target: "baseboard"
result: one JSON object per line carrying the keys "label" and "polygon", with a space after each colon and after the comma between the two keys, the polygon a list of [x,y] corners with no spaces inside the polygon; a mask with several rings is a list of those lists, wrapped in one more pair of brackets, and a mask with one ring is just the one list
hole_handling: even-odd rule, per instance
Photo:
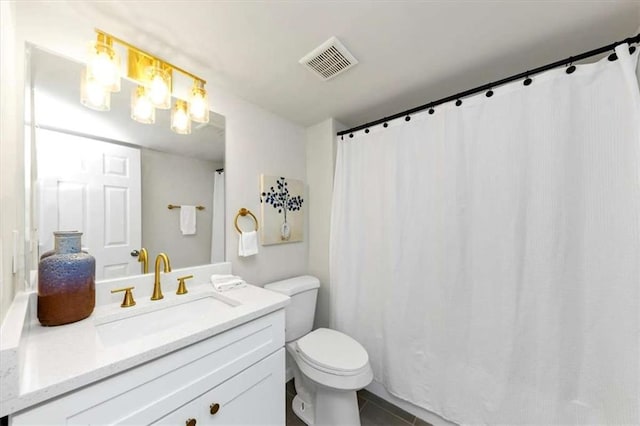
{"label": "baseboard", "polygon": [[414,405],[391,394],[385,389],[383,385],[375,381],[366,387],[368,391],[389,402],[417,417],[435,426],[457,426],[457,424],[443,418],[437,414]]}

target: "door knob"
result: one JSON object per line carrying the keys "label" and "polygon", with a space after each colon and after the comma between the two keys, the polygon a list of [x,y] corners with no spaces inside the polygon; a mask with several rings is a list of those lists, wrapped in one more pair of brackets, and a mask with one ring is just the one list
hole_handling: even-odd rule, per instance
{"label": "door knob", "polygon": [[138,257],[140,253],[139,252],[138,250],[133,250],[133,252],[132,250],[130,254],[131,256],[132,257]]}
{"label": "door knob", "polygon": [[218,403],[214,403],[210,405],[210,413],[211,415],[215,415],[219,410],[220,406]]}
{"label": "door knob", "polygon": [[186,426],[196,426],[197,421],[196,420],[196,419],[191,418],[186,421]]}

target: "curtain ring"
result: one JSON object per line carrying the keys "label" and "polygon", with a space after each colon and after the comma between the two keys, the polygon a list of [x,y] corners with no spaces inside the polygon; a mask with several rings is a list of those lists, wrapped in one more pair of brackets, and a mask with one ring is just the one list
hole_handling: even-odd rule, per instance
{"label": "curtain ring", "polygon": [[570,57],[569,60],[568,66],[566,70],[567,75],[568,74],[572,74],[576,69],[576,68],[572,63],[572,57]]}

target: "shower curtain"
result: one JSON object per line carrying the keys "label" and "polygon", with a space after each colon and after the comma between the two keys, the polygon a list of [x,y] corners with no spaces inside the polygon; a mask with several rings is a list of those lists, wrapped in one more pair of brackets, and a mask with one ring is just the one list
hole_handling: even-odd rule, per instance
{"label": "shower curtain", "polygon": [[339,140],[331,224],[331,326],[352,335],[367,348],[375,377],[391,394],[461,424],[640,424],[640,97],[635,69],[639,58],[624,45],[616,49],[619,60],[580,65],[572,75],[560,68],[534,77],[530,87],[519,82],[495,88],[492,98],[482,94],[464,100],[460,107],[450,104],[437,106],[434,114],[418,113],[408,122],[400,120]]}
{"label": "shower curtain", "polygon": [[216,171],[214,177],[213,205],[212,208],[212,226],[211,249],[211,263],[225,262],[225,235],[224,231],[225,227],[225,178],[224,171]]}

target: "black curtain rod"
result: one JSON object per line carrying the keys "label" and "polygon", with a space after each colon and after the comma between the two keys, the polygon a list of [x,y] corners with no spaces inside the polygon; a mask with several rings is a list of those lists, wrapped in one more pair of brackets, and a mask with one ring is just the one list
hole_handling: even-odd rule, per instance
{"label": "black curtain rod", "polygon": [[[488,90],[487,96],[492,96],[491,89],[519,79],[526,78],[525,85],[529,85],[531,81],[529,77],[554,68],[565,65],[613,50],[619,45],[626,43],[630,44],[635,43],[640,43],[640,33],[635,36],[574,56],[561,60],[524,72],[486,84],[425,104],[406,110],[402,112],[336,133],[339,137],[345,135],[399,118],[404,117],[409,118],[410,115],[457,99],[458,106],[462,103],[460,99],[468,96],[474,94]],[[568,73],[572,73],[576,67],[570,66],[567,70]],[[616,59],[615,53],[609,57],[612,61]],[[631,49],[635,50],[635,46],[629,49]]]}

